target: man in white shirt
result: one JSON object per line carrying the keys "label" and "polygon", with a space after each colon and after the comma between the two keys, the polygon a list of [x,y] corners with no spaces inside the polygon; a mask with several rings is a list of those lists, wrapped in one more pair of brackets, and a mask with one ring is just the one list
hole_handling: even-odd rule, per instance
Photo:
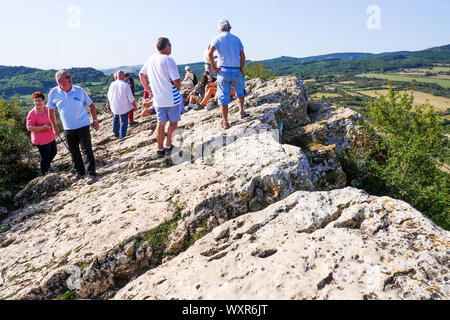
{"label": "man in white shirt", "polygon": [[182,85],[187,88],[191,88],[194,87],[194,75],[191,71],[189,66],[186,66],[185,68],[186,74],[184,79],[183,80]]}
{"label": "man in white shirt", "polygon": [[[158,52],[152,55],[145,63],[140,71],[139,76],[142,84],[147,92],[152,92],[153,96],[153,105],[156,109],[158,123],[156,130],[156,136],[158,147],[157,156],[160,158],[167,154],[170,154],[173,148],[172,141],[175,132],[181,119],[180,112],[184,106],[183,99],[179,92],[181,84],[180,76],[175,61],[170,56],[172,48],[169,39],[160,36],[156,45]],[[165,125],[168,120],[170,122],[167,134],[166,145],[164,149]]]}
{"label": "man in white shirt", "polygon": [[112,82],[108,90],[107,96],[109,101],[111,110],[114,115],[113,126],[113,131],[114,135],[120,139],[123,139],[126,135],[128,124],[128,115],[130,110],[137,110],[136,108],[135,99],[130,87],[125,81],[125,72],[121,70],[117,72],[117,81]]}

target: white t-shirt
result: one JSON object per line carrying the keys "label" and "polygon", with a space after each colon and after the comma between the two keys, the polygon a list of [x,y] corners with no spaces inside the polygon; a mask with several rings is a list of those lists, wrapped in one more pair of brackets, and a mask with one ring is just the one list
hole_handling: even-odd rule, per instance
{"label": "white t-shirt", "polygon": [[180,78],[179,72],[175,62],[170,56],[164,54],[156,53],[148,58],[140,71],[140,73],[148,75],[149,83],[153,96],[153,104],[156,108],[161,107],[171,107],[178,106],[182,101],[182,97],[172,81]]}
{"label": "white t-shirt", "polygon": [[112,82],[108,90],[107,96],[110,103],[110,107],[112,112],[116,115],[120,115],[124,114],[133,109],[132,102],[136,100],[133,95],[130,87],[128,83],[123,80],[117,80]]}

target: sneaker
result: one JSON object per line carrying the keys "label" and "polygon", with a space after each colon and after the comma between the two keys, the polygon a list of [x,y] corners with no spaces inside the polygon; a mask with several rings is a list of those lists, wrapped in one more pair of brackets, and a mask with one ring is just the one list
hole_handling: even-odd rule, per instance
{"label": "sneaker", "polygon": [[92,175],[88,175],[87,178],[87,182],[85,182],[89,185],[94,183],[98,180],[97,176]]}
{"label": "sneaker", "polygon": [[165,147],[165,154],[170,155],[174,147],[172,144],[170,147]]}
{"label": "sneaker", "polygon": [[205,107],[201,105],[197,105],[193,110],[198,111],[204,109]]}
{"label": "sneaker", "polygon": [[157,158],[163,158],[165,155],[165,149],[161,150],[157,150]]}
{"label": "sneaker", "polygon": [[188,109],[188,110],[195,109],[196,106],[193,104],[189,104]]}

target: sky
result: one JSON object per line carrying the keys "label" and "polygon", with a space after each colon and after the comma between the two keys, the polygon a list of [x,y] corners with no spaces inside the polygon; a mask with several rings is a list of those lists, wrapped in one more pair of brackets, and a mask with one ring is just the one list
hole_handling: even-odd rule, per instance
{"label": "sky", "polygon": [[365,52],[376,53],[409,50],[414,51],[450,44],[450,0],[339,0],[229,0],[225,1],[209,0],[175,0],[171,1],[153,0],[17,0],[0,2],[0,65],[35,67],[45,69],[55,69],[75,67],[93,67],[99,69],[142,64],[152,54],[156,52],[156,40],[162,36],[169,38],[172,44],[172,56],[178,65],[203,61],[203,54],[211,40],[218,34],[217,21],[222,18],[228,19],[232,27],[231,32],[239,37],[243,43],[247,59],[255,61],[274,58],[282,56],[303,57],[340,52]]}

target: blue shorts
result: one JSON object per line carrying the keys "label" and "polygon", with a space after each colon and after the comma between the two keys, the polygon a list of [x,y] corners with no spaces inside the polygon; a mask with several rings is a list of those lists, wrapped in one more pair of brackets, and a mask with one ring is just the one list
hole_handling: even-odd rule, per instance
{"label": "blue shorts", "polygon": [[182,101],[179,105],[172,107],[157,107],[156,109],[157,121],[160,122],[168,122],[166,121],[174,122],[181,121],[181,107],[185,107],[184,106]]}
{"label": "blue shorts", "polygon": [[222,67],[217,75],[218,89],[218,99],[220,105],[227,105],[231,102],[230,95],[230,85],[232,85],[236,91],[236,95],[239,99],[244,96],[244,92],[243,79],[240,71],[241,70],[227,67]]}

